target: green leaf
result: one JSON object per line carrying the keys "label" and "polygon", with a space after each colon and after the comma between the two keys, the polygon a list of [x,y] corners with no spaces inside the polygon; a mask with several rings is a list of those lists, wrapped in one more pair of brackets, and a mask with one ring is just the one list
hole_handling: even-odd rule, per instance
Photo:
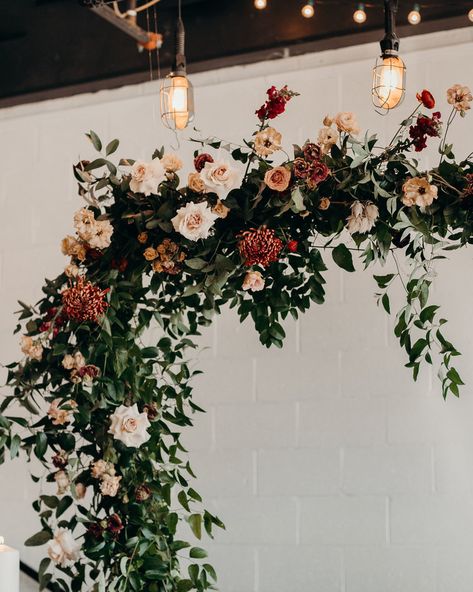
{"label": "green leaf", "polygon": [[42,530],[26,540],[24,544],[26,546],[40,546],[52,539],[52,534],[48,531]]}
{"label": "green leaf", "polygon": [[116,151],[119,145],[119,140],[117,139],[115,139],[108,143],[108,144],[105,151],[107,156],[108,156]]}
{"label": "green leaf", "polygon": [[202,535],[202,516],[199,514],[192,514],[189,518],[189,523],[192,531],[196,537],[196,538],[200,540]]}
{"label": "green leaf", "polygon": [[355,270],[353,263],[352,255],[346,246],[342,243],[333,249],[332,254],[333,259],[336,264],[343,269],[349,272],[354,272]]}
{"label": "green leaf", "polygon": [[207,557],[208,556],[207,552],[203,549],[198,547],[192,547],[189,553],[190,558],[197,559],[202,559]]}
{"label": "green leaf", "polygon": [[94,131],[90,130],[91,131],[87,134],[86,134],[89,139],[92,143],[95,149],[100,152],[102,148],[102,143],[100,139],[96,133]]}

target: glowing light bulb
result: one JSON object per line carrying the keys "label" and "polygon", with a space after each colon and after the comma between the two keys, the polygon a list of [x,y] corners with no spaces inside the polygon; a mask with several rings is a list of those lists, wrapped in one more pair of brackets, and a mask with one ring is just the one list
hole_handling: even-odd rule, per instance
{"label": "glowing light bulb", "polygon": [[421,19],[420,8],[418,4],[415,4],[412,11],[409,12],[408,17],[408,22],[412,25],[416,25],[420,23]]}
{"label": "glowing light bulb", "polygon": [[353,18],[354,22],[358,24],[362,24],[367,20],[367,16],[365,10],[364,4],[359,4],[357,9],[353,14]]}
{"label": "glowing light bulb", "polygon": [[267,6],[267,0],[254,0],[254,5],[256,9],[261,10],[265,9]]}
{"label": "glowing light bulb", "polygon": [[306,18],[310,18],[314,16],[314,11],[315,13],[313,2],[310,1],[302,7],[301,12],[302,16]]}
{"label": "glowing light bulb", "polygon": [[379,108],[388,110],[396,107],[402,102],[405,92],[405,74],[406,68],[401,58],[396,55],[384,55],[376,65],[373,71],[373,83],[372,92],[373,104]]}
{"label": "glowing light bulb", "polygon": [[473,7],[468,13],[468,17],[471,22],[473,22]]}
{"label": "glowing light bulb", "polygon": [[161,110],[163,123],[170,129],[182,130],[193,120],[194,114],[194,110],[193,89],[192,85],[185,75],[176,74],[172,74],[164,79],[161,89]]}

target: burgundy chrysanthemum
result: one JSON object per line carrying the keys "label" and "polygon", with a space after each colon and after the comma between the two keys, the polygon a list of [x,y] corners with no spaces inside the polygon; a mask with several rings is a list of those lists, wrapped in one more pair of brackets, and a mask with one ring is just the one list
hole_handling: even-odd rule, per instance
{"label": "burgundy chrysanthemum", "polygon": [[104,297],[109,289],[103,290],[89,282],[85,282],[84,278],[79,277],[74,285],[66,289],[62,292],[63,310],[66,316],[70,319],[75,320],[80,322],[89,321],[97,322],[99,318],[103,315],[108,305]]}
{"label": "burgundy chrysanthemum", "polygon": [[260,265],[265,268],[271,263],[277,261],[280,252],[283,247],[282,241],[275,235],[275,231],[264,226],[260,228],[246,231],[241,234],[238,246],[239,251],[245,266]]}
{"label": "burgundy chrysanthemum", "polygon": [[211,163],[215,162],[213,158],[210,154],[206,153],[202,153],[198,155],[197,155],[194,160],[194,166],[197,172],[201,172],[207,162]]}

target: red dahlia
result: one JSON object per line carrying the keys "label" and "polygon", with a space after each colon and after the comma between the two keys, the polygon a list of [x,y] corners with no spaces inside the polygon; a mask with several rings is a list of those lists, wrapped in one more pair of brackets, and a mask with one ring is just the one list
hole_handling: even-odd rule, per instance
{"label": "red dahlia", "polygon": [[207,162],[213,163],[214,161],[213,157],[209,154],[207,153],[204,153],[197,155],[194,160],[194,166],[197,172],[201,172]]}
{"label": "red dahlia", "polygon": [[99,317],[103,315],[108,305],[104,297],[109,289],[103,290],[89,282],[85,282],[84,277],[79,277],[74,285],[66,289],[62,292],[63,310],[68,318],[79,322],[90,321],[97,322]]}
{"label": "red dahlia", "polygon": [[275,236],[274,230],[262,226],[261,228],[249,230],[241,233],[238,248],[241,256],[244,261],[244,265],[249,267],[253,265],[260,265],[265,268],[271,263],[277,261],[279,254],[283,247],[282,241]]}

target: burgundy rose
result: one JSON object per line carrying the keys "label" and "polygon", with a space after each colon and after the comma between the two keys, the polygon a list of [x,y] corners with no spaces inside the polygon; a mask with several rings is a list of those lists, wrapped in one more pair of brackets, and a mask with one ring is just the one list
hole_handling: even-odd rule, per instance
{"label": "burgundy rose", "polygon": [[103,527],[98,523],[90,523],[87,528],[88,533],[96,539],[98,539],[102,538],[103,534]]}
{"label": "burgundy rose", "polygon": [[68,456],[66,452],[65,451],[61,451],[53,456],[52,458],[52,462],[55,467],[59,469],[63,469],[67,466],[68,460]]}
{"label": "burgundy rose", "polygon": [[146,501],[150,497],[152,492],[151,491],[150,487],[144,484],[143,484],[138,487],[137,488],[135,492],[135,498],[137,502],[141,502]]}
{"label": "burgundy rose", "polygon": [[293,170],[295,178],[305,179],[309,175],[311,168],[310,164],[307,161],[300,157],[299,157],[294,160],[293,165]]}
{"label": "burgundy rose", "polygon": [[307,184],[312,188],[322,182],[327,178],[330,173],[330,169],[323,162],[319,160],[320,161],[315,161],[312,165],[309,180],[308,178]]}
{"label": "burgundy rose", "polygon": [[144,405],[143,409],[147,414],[149,420],[152,421],[158,418],[159,416],[159,408],[156,403],[148,403]]}
{"label": "burgundy rose", "polygon": [[306,160],[311,161],[319,160],[321,153],[320,147],[316,144],[308,142],[307,142],[303,147],[302,149]]}
{"label": "burgundy rose", "polygon": [[118,536],[123,529],[124,527],[122,521],[120,517],[117,513],[113,513],[108,519],[107,524],[107,530],[115,536]]}
{"label": "burgundy rose", "polygon": [[194,160],[194,166],[197,172],[201,172],[207,162],[211,163],[215,162],[213,158],[210,154],[206,153],[202,153],[198,155],[197,155]]}
{"label": "burgundy rose", "polygon": [[121,258],[117,260],[116,259],[112,259],[111,263],[111,267],[112,269],[116,269],[120,272],[122,273],[127,269],[128,265],[128,260],[124,257]]}

